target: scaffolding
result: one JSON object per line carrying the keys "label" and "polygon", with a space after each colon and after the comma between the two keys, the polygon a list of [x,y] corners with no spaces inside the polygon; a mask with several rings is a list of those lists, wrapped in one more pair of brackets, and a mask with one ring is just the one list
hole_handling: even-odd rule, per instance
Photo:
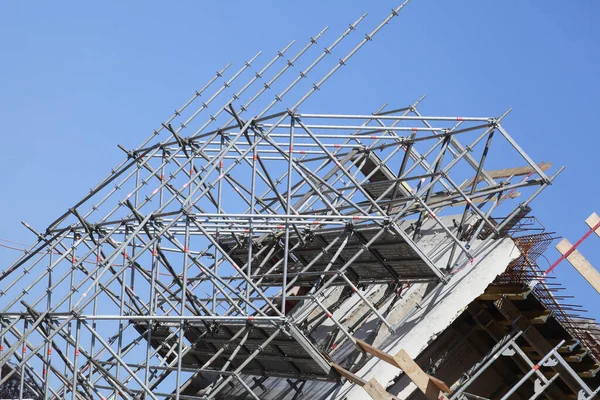
{"label": "scaffolding", "polygon": [[[336,62],[329,55],[358,29],[364,14],[321,52],[314,51],[327,30],[320,31],[289,59],[293,41],[261,67],[256,67],[260,52],[230,76],[229,63],[134,150],[124,149],[127,158],[75,205],[40,232],[26,224],[38,239],[15,263],[0,272],[0,366],[10,362],[13,371],[0,378],[0,384],[19,373],[22,391],[25,386],[44,399],[136,398],[217,399],[234,383],[245,389],[246,397],[259,399],[255,391],[268,376],[286,380],[291,393],[301,393],[304,382],[318,380],[337,384],[343,378],[332,367],[333,360],[355,370],[365,361],[351,329],[333,315],[347,297],[354,296],[366,311],[356,324],[369,317],[393,333],[397,327],[386,319],[384,307],[414,283],[445,284],[526,216],[529,203],[560,174],[546,175],[547,164],[535,164],[501,125],[508,112],[496,117],[424,116],[418,110],[423,97],[405,108],[389,109],[385,106],[368,115],[302,113],[299,107],[401,11],[404,2]],[[495,161],[526,166],[492,171],[488,167],[491,146],[497,142],[503,153]],[[382,298],[374,303],[366,293],[377,285],[387,288]],[[308,85],[307,79],[329,62],[321,78]],[[433,233],[444,246],[427,246],[424,241]],[[317,332],[325,319],[332,326],[325,336]],[[315,53],[307,63],[302,56]],[[335,291],[338,301],[328,301]],[[350,348],[357,356],[346,357]],[[278,88],[271,101],[265,99]]]}

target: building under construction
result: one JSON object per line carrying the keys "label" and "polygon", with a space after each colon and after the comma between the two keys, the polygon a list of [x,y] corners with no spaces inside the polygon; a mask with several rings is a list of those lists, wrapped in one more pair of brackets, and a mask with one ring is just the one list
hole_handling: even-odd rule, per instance
{"label": "building under construction", "polygon": [[[558,296],[559,285],[537,266],[537,260],[559,235],[546,231],[529,205],[563,170],[530,158],[501,124],[508,114],[481,117],[421,114],[422,98],[399,108],[384,106],[361,115],[325,114],[301,106],[331,78],[400,13],[406,2],[369,30],[364,14],[341,33],[329,37],[325,29],[303,43],[292,42],[263,61],[260,53],[236,67],[226,65],[135,149],[122,149],[125,158],[97,186],[41,232],[26,224],[37,240],[11,265],[0,265],[0,365],[11,366],[1,371],[0,384],[18,380],[20,393],[34,393],[38,399],[552,399],[600,399],[600,333],[596,324]],[[582,262],[582,256],[568,243],[562,253],[572,263]],[[332,57],[341,41],[354,43],[348,53]],[[593,215],[588,235],[600,228]]]}

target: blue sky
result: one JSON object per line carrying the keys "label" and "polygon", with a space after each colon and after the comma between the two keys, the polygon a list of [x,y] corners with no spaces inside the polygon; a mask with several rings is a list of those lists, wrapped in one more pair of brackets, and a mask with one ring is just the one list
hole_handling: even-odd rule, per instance
{"label": "blue sky", "polygon": [[[116,144],[133,147],[141,141],[220,68],[231,60],[236,67],[260,50],[265,50],[264,61],[294,38],[300,44],[329,24],[328,42],[366,10],[370,12],[362,31],[374,26],[399,2],[389,1],[306,0],[301,2],[267,1],[240,2],[168,1],[40,2],[34,8],[27,2],[7,1],[0,2],[0,111],[2,148],[0,208],[3,212],[0,238],[29,244],[34,238],[20,223],[22,219],[41,230],[98,182],[123,156]],[[368,113],[387,101],[391,107],[407,105],[427,93],[422,109],[429,114],[454,115],[499,115],[512,106],[513,110],[504,125],[535,161],[552,161],[555,167],[568,166],[553,186],[533,203],[534,213],[550,230],[575,242],[587,229],[584,220],[593,211],[600,212],[595,165],[600,139],[592,123],[600,105],[599,38],[600,2],[594,0],[562,1],[413,0],[408,7],[323,88],[303,110],[326,112]],[[565,262],[555,275],[568,286],[568,293],[600,320],[598,297]],[[593,264],[600,266],[599,238],[592,236],[580,249]],[[15,252],[0,248],[0,262],[5,265],[17,257]],[[552,262],[559,254],[551,249],[546,255]]]}

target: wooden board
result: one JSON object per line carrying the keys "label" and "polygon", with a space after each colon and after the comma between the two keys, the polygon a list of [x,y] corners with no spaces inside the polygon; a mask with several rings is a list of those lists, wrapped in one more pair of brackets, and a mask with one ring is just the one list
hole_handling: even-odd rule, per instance
{"label": "wooden board", "polygon": [[373,400],[380,400],[378,399],[387,400],[400,400],[399,398],[387,392],[383,386],[375,379],[373,377],[363,388],[369,395]]}
{"label": "wooden board", "polygon": [[[531,173],[535,173],[535,169],[530,166],[526,166],[522,167],[512,168],[498,170],[486,171],[490,177],[494,179],[507,178],[513,176],[520,176],[527,175]],[[545,163],[543,162],[538,164],[538,167],[544,172],[549,169],[552,165],[552,163]],[[474,178],[466,184],[464,184],[462,188],[463,190],[473,185]],[[485,178],[480,175],[479,182],[483,181]]]}
{"label": "wooden board", "polygon": [[[576,248],[566,258],[573,266],[590,284],[600,295],[600,274],[585,258]],[[572,244],[568,240],[563,238],[556,246],[556,248],[563,256],[572,248]]]}
{"label": "wooden board", "polygon": [[349,381],[362,387],[373,400],[399,400],[397,397],[387,392],[383,386],[374,378],[369,381],[364,380],[355,374],[332,362],[331,365],[334,370],[340,375],[345,378]]}
{"label": "wooden board", "polygon": [[[599,214],[593,213],[587,218],[585,222],[590,228],[591,229],[595,226],[600,222],[600,216],[597,215]],[[599,228],[595,230],[596,235],[600,237],[600,228]]]}
{"label": "wooden board", "polygon": [[428,400],[443,400],[447,399],[443,392],[450,393],[450,388],[444,382],[425,373],[411,357],[402,349],[395,355],[391,355],[378,349],[373,346],[356,338],[357,343],[365,352],[374,356],[385,362],[402,370],[423,393]]}
{"label": "wooden board", "polygon": [[373,346],[359,339],[355,339],[360,348],[367,353],[388,363],[398,368],[402,369],[402,366],[398,364],[393,356],[380,350]]}
{"label": "wooden board", "polygon": [[362,387],[367,384],[367,381],[361,378],[349,371],[345,369],[337,364],[333,363],[331,363],[332,368],[340,375],[348,380],[353,383],[358,385]]}

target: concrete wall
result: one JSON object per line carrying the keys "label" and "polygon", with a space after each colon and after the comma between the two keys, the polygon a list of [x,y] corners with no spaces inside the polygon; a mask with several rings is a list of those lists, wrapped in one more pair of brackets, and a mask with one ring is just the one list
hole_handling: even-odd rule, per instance
{"label": "concrete wall", "polygon": [[[388,353],[394,354],[403,348],[412,358],[417,358],[422,351],[459,316],[472,300],[484,292],[485,288],[501,273],[505,270],[510,261],[518,257],[519,253],[511,239],[508,238],[495,242],[493,247],[475,259],[473,263],[454,276],[448,284],[436,287],[418,307],[408,311],[406,315],[399,323],[395,334],[387,336],[378,347]],[[385,387],[393,384],[396,378],[401,374],[400,370],[373,357],[357,374],[365,379],[375,378]],[[340,391],[329,398],[344,399],[363,399],[365,395],[364,389],[346,383]],[[408,388],[395,394],[402,398],[407,397],[412,390]]]}

